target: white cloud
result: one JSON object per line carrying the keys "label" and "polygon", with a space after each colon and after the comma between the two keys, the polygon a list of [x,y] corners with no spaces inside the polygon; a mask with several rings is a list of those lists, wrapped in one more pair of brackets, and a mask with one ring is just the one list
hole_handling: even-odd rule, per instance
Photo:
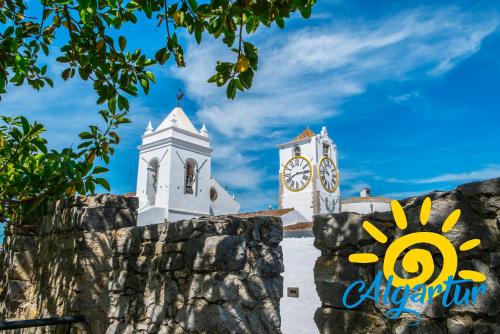
{"label": "white cloud", "polygon": [[412,92],[411,92],[395,96],[389,96],[389,100],[390,100],[398,104],[400,104],[412,99],[417,98],[420,94],[420,92],[418,91],[414,91]]}
{"label": "white cloud", "polygon": [[225,168],[221,168],[215,169],[215,174],[216,178],[223,186],[227,185],[232,188],[249,190],[250,189],[257,189],[262,182],[265,177],[264,173],[259,170],[245,166],[239,166],[235,165],[234,167]]}
{"label": "white cloud", "polygon": [[426,184],[430,183],[451,182],[458,182],[471,181],[482,180],[500,177],[500,165],[489,165],[485,167],[474,171],[458,173],[447,173],[427,178],[413,179],[408,180],[396,178],[389,178],[384,181],[392,183],[403,183]]}
{"label": "white cloud", "polygon": [[205,82],[212,73],[215,62],[224,52],[224,48],[211,44],[207,46],[189,46],[187,52],[188,69],[173,70],[173,74],[185,81],[189,96],[198,100],[201,106],[198,115],[212,127],[225,136],[240,137],[267,136],[271,129],[278,129],[318,122],[338,113],[338,105],[346,98],[363,92],[368,85],[386,80],[404,80],[416,70],[431,76],[439,75],[449,70],[460,61],[478,51],[483,39],[496,28],[498,21],[496,16],[464,13],[454,6],[440,9],[427,8],[409,11],[375,21],[333,23],[313,28],[306,28],[286,33],[276,33],[260,34],[256,44],[260,47],[261,63],[251,91],[241,95],[234,101],[227,101],[223,95],[224,91]]}
{"label": "white cloud", "polygon": [[340,169],[340,177],[342,181],[344,181],[356,179],[369,176],[374,178],[377,176],[371,171],[366,169],[362,170],[354,169],[347,169],[343,168],[345,169]]}
{"label": "white cloud", "polygon": [[415,196],[418,196],[429,193],[436,190],[425,190],[421,191],[412,191],[396,192],[392,192],[383,194],[380,196],[394,199],[398,199],[398,200],[407,198]]}
{"label": "white cloud", "polygon": [[[224,90],[205,82],[213,73],[216,59],[235,56],[219,44],[189,45],[186,52],[187,68],[183,69],[172,68],[171,73],[184,81],[188,96],[196,100],[201,108],[196,115],[206,123],[214,140],[214,161],[232,156],[235,167],[229,170],[221,165],[214,169],[222,182],[226,182],[232,187],[250,190],[254,185],[255,178],[265,178],[264,171],[247,166],[246,159],[255,156],[256,151],[290,139],[290,131],[296,127],[316,124],[339,113],[339,105],[347,98],[363,93],[369,85],[388,80],[407,80],[415,75],[432,77],[443,74],[461,61],[479,50],[482,40],[496,28],[498,21],[497,16],[465,13],[454,6],[439,9],[423,8],[404,12],[375,21],[321,21],[324,25],[294,30],[260,32],[254,42],[259,48],[261,61],[251,90],[238,96],[235,101],[227,101]],[[368,184],[360,180],[360,176],[369,176],[366,171],[344,171],[343,180],[358,180],[342,189],[343,194],[349,196],[354,195]],[[418,96],[418,91],[407,95],[393,98],[399,102]],[[240,200],[247,200],[256,201],[250,195]]]}
{"label": "white cloud", "polygon": [[[274,148],[277,143],[287,141],[298,126],[314,125],[339,113],[341,103],[348,98],[362,93],[372,84],[390,80],[408,80],[415,75],[440,76],[480,49],[481,43],[498,25],[498,17],[492,14],[465,13],[454,6],[439,9],[423,8],[373,20],[344,21],[336,20],[316,20],[319,26],[299,29],[260,31],[253,42],[260,48],[260,67],[256,74],[254,85],[250,91],[239,95],[235,101],[227,101],[224,90],[206,82],[213,72],[215,62],[223,53],[227,57],[234,56],[217,42],[206,42],[201,46],[189,45],[186,51],[187,69],[171,69],[167,72],[183,80],[189,97],[197,101],[200,108],[197,116],[207,124],[214,149],[215,175],[221,183],[242,191],[238,198],[245,208],[265,208],[267,204],[276,202],[276,189],[264,190],[255,187],[276,176],[277,172],[253,167],[248,163],[255,161],[257,152]],[[47,125],[49,142],[56,148],[79,142],[76,133],[83,131],[88,124],[99,121],[98,110],[91,85],[74,80],[67,83],[56,80],[56,87],[36,92],[27,87],[15,88],[3,97],[1,114],[24,114]],[[122,144],[132,146],[150,118],[156,125],[162,113],[154,113],[142,104],[140,99],[131,99],[133,124],[124,126],[119,132],[126,137]],[[421,183],[468,180],[498,176],[498,166],[489,166],[490,170],[467,173],[447,174],[415,181]],[[344,196],[354,195],[368,184],[359,179],[370,174],[366,171],[342,171],[342,180],[353,180],[341,189]]]}
{"label": "white cloud", "polygon": [[346,184],[341,184],[341,195],[343,198],[355,196],[355,197],[359,195],[360,191],[364,188],[370,188],[369,184],[363,181],[359,181],[355,182],[351,182]]}
{"label": "white cloud", "polygon": [[242,204],[241,212],[250,212],[262,210],[267,210],[269,205],[276,209],[277,195],[277,191],[274,189],[255,189],[253,190],[242,193],[235,197],[237,201]]}
{"label": "white cloud", "polygon": [[[54,88],[46,87],[37,91],[26,85],[19,87],[9,87],[9,92],[2,97],[1,108],[1,115],[17,116],[22,115],[32,121],[36,121],[43,124],[48,131],[43,135],[48,141],[51,148],[60,148],[72,145],[76,146],[80,141],[77,134],[88,130],[87,126],[103,124],[98,112],[102,107],[96,104],[97,96],[90,83],[81,81],[77,78],[64,82],[59,78],[59,74],[51,73],[52,77],[56,78]],[[134,123],[122,125],[118,131],[121,136],[132,140],[123,140],[120,148],[133,141],[132,136],[136,137],[146,127],[148,119],[155,120],[150,109],[144,106],[139,99],[130,98],[131,110],[130,117]]]}
{"label": "white cloud", "polygon": [[[293,31],[259,33],[255,42],[259,47],[261,62],[255,77],[254,85],[250,91],[239,95],[235,101],[227,101],[224,90],[205,82],[212,75],[215,61],[224,54],[228,57],[234,56],[217,43],[208,43],[201,46],[189,46],[187,52],[188,67],[184,69],[174,69],[173,73],[185,83],[188,95],[199,103],[198,117],[207,124],[212,138],[214,150],[214,174],[220,183],[238,191],[243,210],[265,209],[268,205],[276,202],[277,189],[262,190],[263,183],[276,177],[276,171],[254,167],[257,152],[268,149],[276,149],[275,144],[289,140],[289,131],[295,127],[316,124],[339,113],[339,106],[347,98],[363,93],[369,85],[388,80],[407,80],[418,72],[431,77],[441,75],[479,50],[482,40],[496,28],[498,21],[496,16],[479,16],[464,13],[454,6],[437,10],[427,8],[405,12],[376,21],[336,23]],[[368,170],[347,170],[342,172],[342,180],[347,181],[342,189],[343,196],[357,196],[361,189],[370,185],[362,179],[374,175]],[[399,103],[419,96],[417,91],[397,98]],[[388,197],[401,198],[415,195],[419,192],[393,193]],[[457,177],[461,174],[439,176],[433,179]],[[438,182],[421,180],[415,183]]]}

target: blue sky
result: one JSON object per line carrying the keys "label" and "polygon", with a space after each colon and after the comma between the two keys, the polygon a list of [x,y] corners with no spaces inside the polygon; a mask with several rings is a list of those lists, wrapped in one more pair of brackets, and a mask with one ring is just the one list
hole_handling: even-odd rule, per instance
{"label": "blue sky", "polygon": [[[342,197],[350,197],[366,186],[371,186],[373,194],[401,198],[437,189],[447,190],[466,182],[500,176],[500,28],[500,5],[492,1],[432,2],[400,1],[396,3],[320,0],[309,20],[293,17],[283,31],[276,28],[259,30],[251,39],[258,47],[261,61],[252,89],[229,102],[224,91],[205,82],[213,72],[215,59],[225,59],[232,55],[219,40],[205,39],[200,47],[185,39],[187,68],[180,70],[171,64],[155,68],[157,83],[148,95],[132,100],[131,125],[121,128],[122,142],[110,166],[109,178],[114,194],[135,191],[137,164],[137,147],[148,121],[156,127],[174,106],[176,90],[181,87],[187,93],[182,106],[196,127],[205,122],[212,140],[214,175],[223,185],[227,185],[241,203],[243,211],[259,210],[277,204],[278,144],[290,140],[307,126],[317,132],[325,125],[338,147]],[[76,79],[64,84],[58,79],[54,89],[46,88],[40,94],[27,87],[11,88],[0,104],[1,114],[24,114],[45,124],[48,129],[47,138],[56,147],[78,143],[77,134],[98,120],[94,92],[89,84]],[[140,47],[151,54],[162,45],[163,33],[150,24],[126,28],[130,48]],[[48,62],[51,73],[58,73],[62,68],[49,57]]]}

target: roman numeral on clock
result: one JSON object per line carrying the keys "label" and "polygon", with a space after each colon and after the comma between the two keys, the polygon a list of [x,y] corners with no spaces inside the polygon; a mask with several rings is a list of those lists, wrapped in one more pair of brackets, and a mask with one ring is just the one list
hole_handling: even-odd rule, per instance
{"label": "roman numeral on clock", "polygon": [[284,185],[290,190],[295,192],[304,189],[309,183],[311,179],[311,169],[312,167],[309,161],[303,157],[292,157],[283,167],[283,173],[282,180]]}
{"label": "roman numeral on clock", "polygon": [[333,192],[337,188],[338,182],[338,176],[335,164],[330,158],[326,157],[320,161],[319,169],[320,181],[324,189],[329,192]]}

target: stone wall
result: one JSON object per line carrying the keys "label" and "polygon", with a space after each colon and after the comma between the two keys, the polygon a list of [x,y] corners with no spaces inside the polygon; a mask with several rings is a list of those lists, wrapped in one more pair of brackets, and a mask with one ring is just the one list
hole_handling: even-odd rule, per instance
{"label": "stone wall", "polygon": [[[347,213],[317,216],[314,222],[315,246],[321,250],[321,256],[317,259],[314,271],[316,289],[323,305],[316,311],[315,319],[316,324],[321,333],[349,334],[360,333],[500,333],[500,235],[499,231],[500,219],[500,178],[487,181],[467,184],[461,186],[450,192],[436,192],[423,196],[410,198],[401,202],[408,219],[408,227],[404,232],[397,230],[391,212],[362,215]],[[373,281],[375,273],[381,269],[381,263],[358,264],[349,262],[348,257],[350,253],[371,252],[383,259],[387,245],[395,238],[407,233],[424,230],[441,233],[441,226],[446,217],[457,208],[461,209],[461,217],[455,227],[446,235],[457,250],[459,262],[457,270],[466,269],[479,271],[486,275],[487,294],[481,297],[476,305],[444,307],[440,306],[442,295],[434,299],[432,305],[408,304],[406,306],[424,313],[418,326],[407,327],[417,319],[408,314],[395,320],[390,320],[383,315],[389,307],[385,304],[365,301],[359,308],[350,310],[343,306],[342,297],[347,287],[351,282],[361,279],[368,283]],[[387,244],[378,243],[360,227],[365,220],[370,221],[388,236]],[[432,198],[432,209],[429,221],[425,226],[420,225],[419,217],[421,204],[427,195]],[[462,242],[478,237],[482,242],[478,247],[464,252],[458,251],[458,247]],[[442,258],[437,249],[429,248],[438,272],[441,268]],[[395,272],[403,277],[408,277],[397,261],[399,268]]]}
{"label": "stone wall", "polygon": [[[30,319],[40,317],[81,314],[86,317],[88,323],[76,326],[86,333],[280,333],[279,301],[282,295],[282,252],[279,244],[282,238],[282,229],[280,219],[269,217],[243,218],[224,216],[136,227],[137,199],[112,195],[101,195],[88,198],[79,198],[58,202],[35,230],[9,229],[6,234],[5,251],[1,258],[0,297],[0,319]],[[45,328],[44,331],[56,332],[57,328]]]}

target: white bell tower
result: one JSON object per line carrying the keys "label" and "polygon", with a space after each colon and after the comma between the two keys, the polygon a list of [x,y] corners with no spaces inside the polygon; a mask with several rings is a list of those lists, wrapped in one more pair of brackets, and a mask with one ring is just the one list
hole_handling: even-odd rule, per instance
{"label": "white bell tower", "polygon": [[299,212],[306,218],[312,221],[314,215],[326,213],[335,213],[340,212],[340,191],[338,167],[337,148],[333,141],[328,135],[327,130],[323,127],[320,134],[316,134],[308,128],[290,142],[279,145],[280,168],[279,173],[279,208],[293,208]]}
{"label": "white bell tower", "polygon": [[142,143],[139,147],[139,160],[136,195],[139,199],[139,210],[138,225],[144,225],[153,222],[159,222],[163,219],[174,221],[210,214],[211,165],[211,149],[207,130],[205,126],[198,132],[180,107],[175,107],[164,121],[155,129],[149,124],[142,138]]}

